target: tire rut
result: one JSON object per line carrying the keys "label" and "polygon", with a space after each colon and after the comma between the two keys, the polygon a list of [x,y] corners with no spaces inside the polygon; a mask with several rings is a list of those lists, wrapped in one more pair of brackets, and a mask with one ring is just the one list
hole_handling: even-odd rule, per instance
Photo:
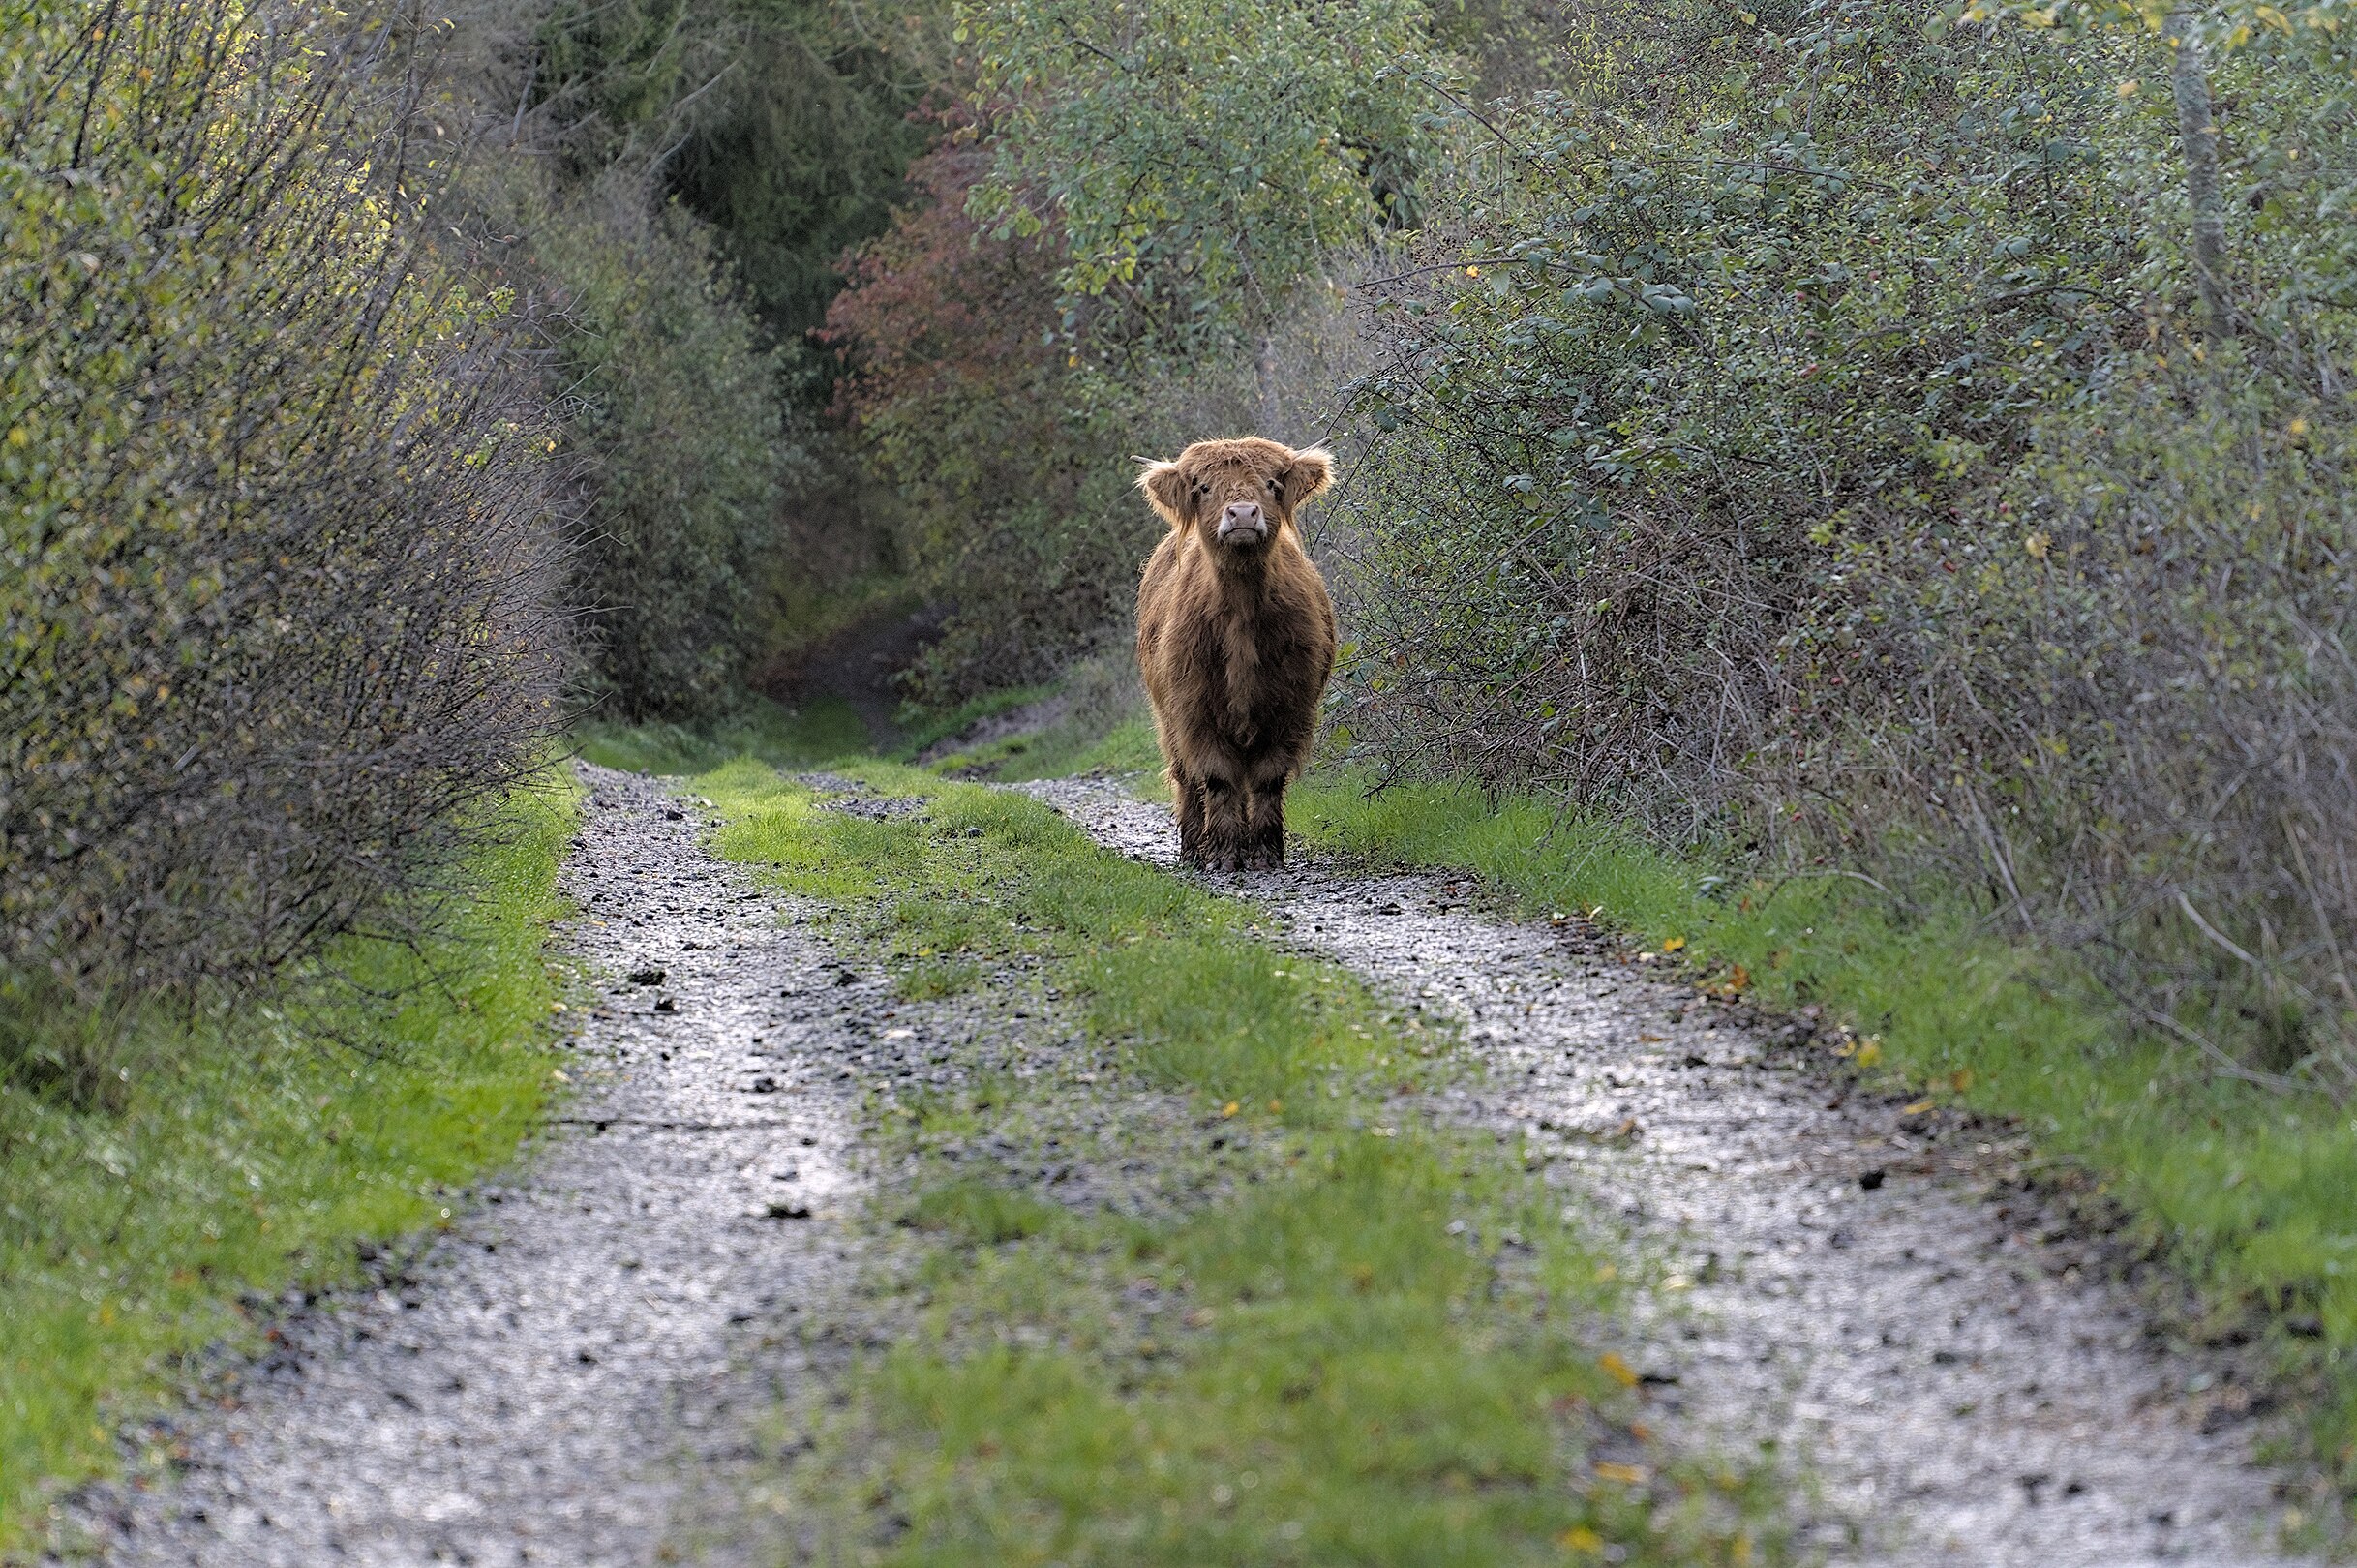
{"label": "tire rut", "polygon": [[[1207,879],[1272,911],[1298,946],[1342,962],[1403,1003],[1457,1022],[1483,1070],[1439,1113],[1519,1137],[1588,1212],[1617,1219],[1662,1271],[1646,1300],[1650,1402],[1681,1442],[1738,1452],[1764,1446],[1802,1475],[1797,1525],[1807,1552],[1832,1563],[2033,1568],[2254,1567],[2283,1561],[2267,1544],[2282,1513],[2276,1476],[2253,1461],[2265,1401],[2232,1358],[2173,1345],[2068,1237],[2051,1234],[2035,1194],[2006,1183],[2025,1151],[2006,1133],[1860,1093],[1695,994],[1652,980],[1593,931],[1515,924],[1476,912],[1463,881],[1310,866]],[[1176,846],[1167,812],[1098,781],[1062,780],[1023,786],[1111,849],[1167,867]]]}
{"label": "tire rut", "polygon": [[[94,1554],[109,1563],[203,1568],[316,1568],[324,1563],[635,1568],[664,1560],[774,1560],[731,1523],[713,1524],[759,1456],[758,1425],[814,1375],[843,1331],[835,1307],[861,1251],[852,1223],[867,1182],[857,1144],[855,1067],[890,999],[884,976],[842,961],[801,922],[801,908],[702,849],[695,811],[661,781],[582,766],[590,799],[561,884],[581,908],[559,939],[591,969],[601,995],[569,1045],[574,1089],[541,1148],[454,1214],[449,1230],[373,1289],[288,1305],[272,1329],[277,1349],[209,1393],[221,1403],[148,1434],[186,1452],[176,1483],[90,1489],[72,1510]],[[626,979],[661,968],[659,986]]]}

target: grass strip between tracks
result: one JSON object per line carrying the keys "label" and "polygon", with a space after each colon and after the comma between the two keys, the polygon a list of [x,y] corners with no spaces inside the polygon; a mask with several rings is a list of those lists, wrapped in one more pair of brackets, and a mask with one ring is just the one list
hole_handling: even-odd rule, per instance
{"label": "grass strip between tracks", "polygon": [[[465,890],[450,924],[425,945],[347,941],[330,959],[350,983],[317,992],[302,1016],[256,1004],[206,1016],[134,1019],[116,1052],[123,1087],[111,1105],[78,1107],[17,1081],[0,1080],[0,1561],[15,1561],[49,1533],[52,1489],[108,1471],[164,1395],[205,1379],[214,1352],[257,1350],[259,1330],[242,1301],[357,1278],[358,1247],[446,1223],[452,1190],[507,1159],[538,1119],[552,1083],[548,1022],[567,980],[544,946],[560,907],[555,873],[578,816],[576,791],[553,773],[547,790],[511,797],[507,829],[465,869]],[[54,1014],[0,1020],[15,1031],[89,1027],[89,1020]]]}
{"label": "grass strip between tracks", "polygon": [[[1460,1070],[1449,1041],[1423,1035],[1337,969],[1270,945],[1254,908],[1103,851],[1040,802],[881,764],[853,770],[869,786],[923,804],[882,820],[825,809],[814,791],[744,761],[697,781],[728,819],[715,847],[824,901],[915,999],[953,995],[1011,966],[1027,966],[1113,1065],[1113,1084],[1080,1092],[1069,1072],[984,1076],[879,1107],[908,1174],[878,1203],[922,1238],[922,1262],[904,1280],[913,1329],[854,1374],[849,1407],[819,1423],[798,1491],[821,1518],[822,1557],[898,1564],[1509,1563],[1745,1563],[1769,1559],[1770,1472],[1666,1461],[1642,1426],[1630,1348],[1613,1349],[1617,1268],[1502,1139],[1436,1127],[1417,1107],[1437,1077]],[[1136,1117],[1135,1163],[1218,1148],[1189,1201],[1165,1207],[1068,1201],[1021,1158],[979,1170],[974,1146],[1087,1114]]]}

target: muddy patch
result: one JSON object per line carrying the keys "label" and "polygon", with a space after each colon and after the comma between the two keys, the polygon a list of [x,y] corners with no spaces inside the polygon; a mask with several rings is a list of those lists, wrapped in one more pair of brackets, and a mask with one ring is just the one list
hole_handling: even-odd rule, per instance
{"label": "muddy patch", "polygon": [[[1522,925],[1482,914],[1468,885],[1424,876],[1366,876],[1315,864],[1213,880],[1284,919],[1292,942],[1347,965],[1392,996],[1461,1028],[1484,1071],[1450,1095],[1445,1113],[1517,1137],[1568,1198],[1618,1221],[1659,1266],[1645,1377],[1665,1427],[1690,1443],[1771,1452],[1806,1480],[1798,1522],[1807,1550],[1832,1563],[2099,1568],[2183,1562],[2217,1568],[2286,1561],[2267,1546],[2284,1515],[2276,1477],[2252,1460],[2262,1408],[2233,1360],[2171,1343],[2029,1194],[2005,1183],[2022,1152],[1989,1130],[1852,1093],[1790,1040],[1652,979],[1591,930]],[[1168,866],[1176,849],[1167,812],[1091,780],[1021,786],[1121,853]]]}

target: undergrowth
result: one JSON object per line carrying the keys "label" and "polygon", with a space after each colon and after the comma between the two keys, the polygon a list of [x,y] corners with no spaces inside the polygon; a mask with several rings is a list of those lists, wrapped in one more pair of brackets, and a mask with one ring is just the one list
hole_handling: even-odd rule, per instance
{"label": "undergrowth", "polygon": [[[565,984],[543,941],[560,907],[554,877],[577,812],[571,788],[553,783],[509,797],[509,828],[469,862],[468,899],[441,935],[418,948],[346,938],[328,955],[345,980],[303,1012],[254,1004],[193,1020],[153,1013],[127,1022],[112,1042],[119,1094],[70,1098],[19,1078],[0,1082],[0,1557],[14,1563],[49,1532],[57,1489],[106,1472],[149,1434],[141,1418],[228,1356],[259,1345],[254,1305],[289,1287],[311,1288],[357,1278],[363,1245],[448,1222],[452,1190],[510,1156],[537,1120],[551,1084],[546,1024]],[[92,1028],[89,1019],[54,1013],[6,1018],[11,1033]]]}
{"label": "undergrowth", "polygon": [[[793,1475],[827,1545],[847,1559],[900,1564],[1748,1562],[1769,1554],[1770,1472],[1665,1462],[1638,1419],[1629,1362],[1609,1350],[1617,1270],[1499,1142],[1435,1128],[1418,1111],[1421,1096],[1459,1068],[1447,1043],[1381,1006],[1344,971],[1269,946],[1254,910],[1102,851],[1041,803],[881,764],[852,769],[876,788],[925,798],[921,810],[882,822],[836,812],[762,766],[741,762],[698,780],[729,819],[716,847],[836,906],[844,923],[922,996],[1014,969],[1061,999],[1113,1081],[1068,1067],[970,1075],[961,1090],[880,1105],[911,1173],[884,1201],[923,1244],[907,1284],[916,1327],[857,1371],[846,1408],[819,1418]],[[1166,1203],[1075,1200],[1017,1156],[988,1168],[986,1145],[1017,1146],[1045,1129],[1067,1147],[1096,1139],[1184,1196]]]}

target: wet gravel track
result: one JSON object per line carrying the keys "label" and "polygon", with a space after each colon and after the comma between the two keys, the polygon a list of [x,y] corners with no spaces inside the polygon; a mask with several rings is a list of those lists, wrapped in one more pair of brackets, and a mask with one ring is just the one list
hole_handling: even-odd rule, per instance
{"label": "wet gravel track", "polygon": [[[1621,1223],[1663,1269],[1650,1312],[1649,1401],[1680,1440],[1742,1451],[1768,1441],[1808,1480],[1798,1521],[1804,1553],[1835,1563],[1971,1565],[1975,1568],[2236,1568],[2287,1561],[2266,1546],[2283,1507],[2251,1452],[2265,1402],[2231,1356],[2173,1344],[2100,1269],[2100,1244],[2058,1230],[2035,1191],[2009,1181],[2024,1152],[1999,1131],[1849,1091],[1824,1062],[1759,1022],[1656,980],[1590,929],[1532,926],[1484,915],[1467,885],[1425,876],[1370,876],[1316,863],[1206,880],[1254,899],[1286,923],[1291,943],[1345,963],[1395,998],[1459,1024],[1485,1069],[1440,1113],[1525,1137],[1550,1177]],[[1099,781],[1064,780],[1024,786],[1108,846],[1157,865],[1174,862],[1169,813]]]}
{"label": "wet gravel track", "polygon": [[[149,1434],[187,1453],[172,1483],[88,1490],[72,1510],[92,1556],[122,1565],[638,1564],[784,1561],[794,1549],[758,1500],[774,1494],[763,1423],[815,1396],[870,1319],[847,1295],[874,1249],[852,1224],[877,1178],[859,1158],[861,1091],[943,1079],[952,1040],[1025,1063],[1062,1032],[1037,1013],[894,1003],[883,975],[828,947],[802,910],[700,848],[695,808],[662,782],[584,767],[591,797],[564,886],[585,911],[560,936],[591,968],[599,994],[564,1066],[575,1086],[555,1131],[503,1181],[457,1204],[451,1230],[366,1291],[283,1311],[274,1354],[225,1380],[226,1402]],[[1807,1476],[1802,1552],[1840,1564],[2256,1568],[2281,1503],[2251,1455],[2260,1402],[2231,1358],[2170,1344],[2097,1269],[2099,1250],[2053,1229],[2036,1195],[2007,1184],[2022,1151],[1995,1133],[1846,1092],[1814,1052],[1646,973],[1590,931],[1521,925],[1485,915],[1466,884],[1317,865],[1212,880],[1279,915],[1292,943],[1340,960],[1405,1003],[1458,1023],[1487,1070],[1439,1110],[1521,1138],[1585,1211],[1616,1216],[1660,1266],[1644,1368],[1657,1423],[1682,1441],[1740,1450],[1768,1439]],[[1167,866],[1174,846],[1166,813],[1098,782],[1026,786],[1112,848]],[[907,810],[845,795],[840,810]]]}
{"label": "wet gravel track", "polygon": [[501,1183],[454,1205],[452,1228],[375,1291],[290,1309],[275,1324],[276,1353],[237,1375],[220,1411],[192,1416],[171,1434],[189,1454],[176,1485],[94,1490],[76,1502],[80,1525],[106,1562],[192,1568],[552,1564],[563,1568],[635,1568],[669,1560],[751,1561],[757,1546],[710,1518],[735,1501],[735,1478],[756,1459],[758,1426],[828,1352],[794,1331],[826,1312],[857,1268],[851,1219],[864,1181],[854,1153],[856,1072],[891,1002],[880,973],[843,966],[784,901],[699,847],[693,806],[656,780],[583,767],[591,797],[562,885],[583,910],[559,935],[590,968],[599,995],[563,1066],[574,1087],[549,1138]]}

